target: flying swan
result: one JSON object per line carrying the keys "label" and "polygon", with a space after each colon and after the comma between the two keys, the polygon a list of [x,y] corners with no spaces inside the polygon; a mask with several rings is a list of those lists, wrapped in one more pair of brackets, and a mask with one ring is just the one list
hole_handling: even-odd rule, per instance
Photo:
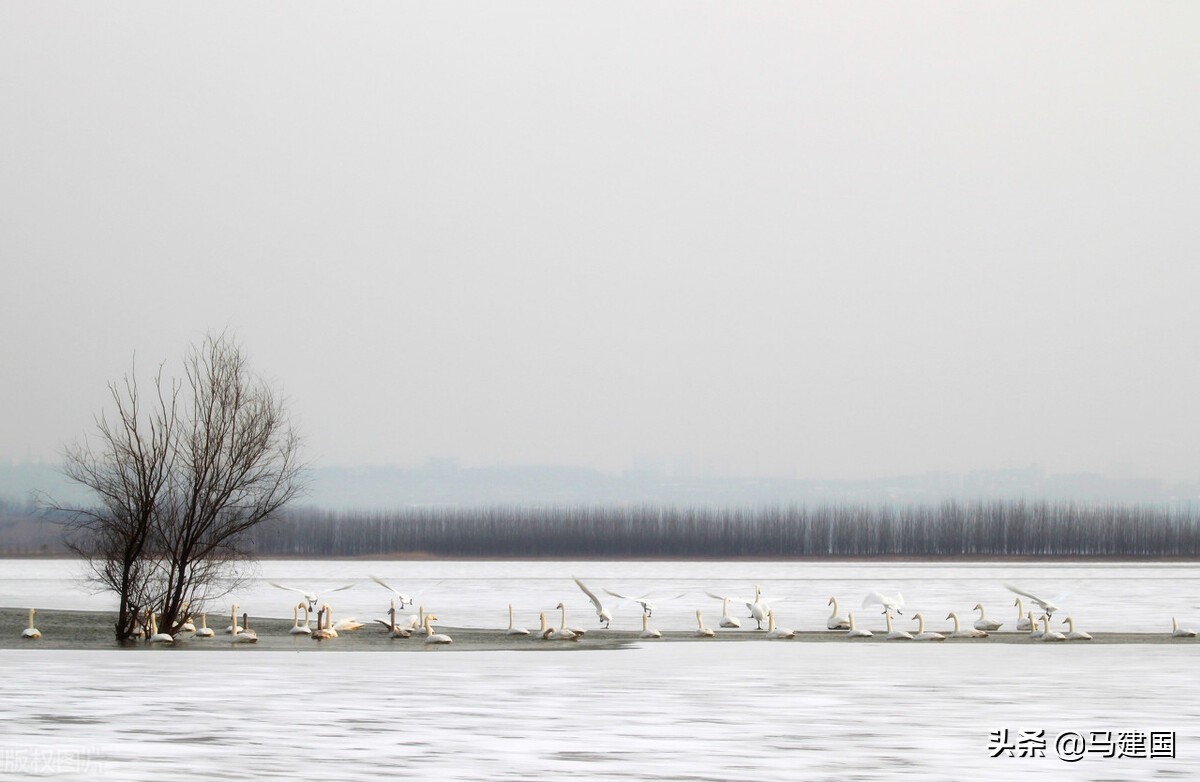
{"label": "flying swan", "polygon": [[[293,587],[289,587],[275,582],[267,582],[272,586],[285,590],[295,592],[302,595],[308,604],[310,611],[316,611],[319,600],[318,594]],[[346,590],[356,586],[353,583],[348,585],[329,590],[332,592],[337,592]]]}
{"label": "flying swan", "polygon": [[[1043,599],[1007,583],[1003,585],[1010,591],[1016,594],[1026,597],[1039,606],[1048,616],[1052,616],[1054,612],[1060,610],[1054,601]],[[1061,601],[1067,596],[1064,595],[1056,599]]]}
{"label": "flying swan", "polygon": [[904,599],[901,593],[897,592],[894,596],[889,596],[876,591],[868,594],[864,599],[861,607],[866,608],[873,605],[878,605],[885,609],[881,612],[887,614],[893,612],[899,615],[903,615],[900,609],[904,604]]}
{"label": "flying swan", "polygon": [[611,612],[606,608],[602,604],[598,597],[585,585],[577,578],[572,576],[573,580],[590,600],[599,619],[607,630],[612,619]]}

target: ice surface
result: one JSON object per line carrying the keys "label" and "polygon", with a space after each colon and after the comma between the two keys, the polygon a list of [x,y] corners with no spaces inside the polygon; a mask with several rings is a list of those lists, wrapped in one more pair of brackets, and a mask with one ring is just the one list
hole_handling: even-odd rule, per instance
{"label": "ice surface", "polygon": [[[1194,680],[1194,648],[1147,646],[1133,659],[1120,646],[1072,647],[1068,656],[1039,647],[980,646],[732,644],[674,643],[620,651],[549,655],[515,652],[409,655],[370,652],[322,655],[269,652],[254,655],[186,653],[161,654],[20,650],[0,653],[9,689],[0,705],[0,768],[14,775],[41,750],[48,778],[188,779],[203,771],[224,777],[366,780],[386,775],[447,779],[949,779],[1000,780],[1033,773],[1057,779],[1192,777],[1199,773],[1200,709],[1186,692]],[[1088,758],[1074,765],[1056,758],[989,758],[990,730],[1044,729],[1050,737],[1064,730],[1176,731],[1177,759]]]}
{"label": "ice surface", "polygon": [[[416,654],[368,651],[330,655],[260,650],[248,654],[171,650],[59,651],[40,646],[0,651],[6,686],[0,705],[0,778],[175,780],[207,773],[217,777],[366,780],[389,776],[448,779],[1006,780],[1031,775],[1051,779],[1183,779],[1200,777],[1200,706],[1194,697],[1196,642],[1099,646],[967,643],[944,644],[642,643],[628,649],[552,654],[494,651]],[[692,593],[655,611],[656,627],[689,628],[696,606],[715,619],[721,607],[702,590],[750,594],[758,582],[794,629],[823,628],[830,594],[853,610],[870,589],[904,592],[909,611],[924,610],[936,628],[949,609],[964,615],[981,599],[994,615],[1010,621],[1012,597],[1001,584],[1010,581],[1055,595],[1072,591],[1066,605],[1086,630],[1167,630],[1171,614],[1195,625],[1198,567],[1191,565],[920,564],[916,563],[376,562],[263,562],[261,579],[236,598],[250,611],[290,618],[291,596],[266,584],[267,579],[326,588],[362,578],[356,589],[330,596],[344,615],[376,616],[386,607],[387,593],[364,579],[372,572],[407,590],[422,590],[448,625],[504,626],[510,600],[526,626],[565,598],[573,622],[594,626],[597,620],[569,576],[618,591]],[[0,606],[109,609],[108,598],[83,596],[68,561],[0,561]],[[1090,758],[1070,764],[1055,757],[1052,737],[1065,731],[1175,731],[1176,759]],[[1051,742],[1044,758],[989,758],[990,731],[1044,729]],[[617,627],[640,628],[639,611],[627,606],[617,613]],[[861,612],[859,626],[882,626],[879,615]]]}

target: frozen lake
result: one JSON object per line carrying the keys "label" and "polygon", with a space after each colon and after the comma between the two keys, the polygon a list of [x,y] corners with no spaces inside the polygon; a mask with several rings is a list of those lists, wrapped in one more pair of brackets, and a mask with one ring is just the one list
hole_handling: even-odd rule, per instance
{"label": "frozen lake", "polygon": [[[60,651],[34,647],[0,651],[0,664],[10,684],[0,706],[0,778],[186,779],[203,772],[263,778],[373,779],[386,775],[455,779],[962,779],[1011,779],[1022,774],[1057,779],[1185,779],[1200,776],[1200,706],[1191,694],[1199,645],[1195,641],[1134,645],[990,644],[986,641],[942,645],[650,642],[622,650],[543,654],[509,651],[305,653],[257,650],[249,654],[182,651]],[[853,609],[868,589],[899,590],[941,630],[947,610],[967,614],[978,600],[1007,620],[1012,602],[1004,580],[1056,594],[1073,590],[1063,604],[1088,630],[1166,631],[1172,614],[1195,626],[1196,566],[873,563],[385,562],[263,562],[260,580],[233,597],[253,613],[290,618],[291,598],[266,580],[326,589],[375,574],[413,592],[454,626],[501,627],[510,599],[524,614],[524,624],[564,599],[578,624],[596,623],[569,575],[622,592],[692,593],[655,611],[657,627],[686,630],[694,608],[720,609],[703,589],[744,594],[759,582],[794,629],[822,628],[831,594]],[[71,562],[0,561],[0,606],[53,609],[111,609],[107,596],[81,596]],[[1174,733],[1175,758],[1105,757],[1093,751],[1076,763],[1058,759],[1054,739],[1067,732]],[[1045,757],[991,757],[992,733],[1044,730]],[[370,582],[327,597],[361,618],[380,614],[388,594]],[[636,607],[618,611],[616,625],[628,630],[640,623]],[[878,615],[864,612],[867,627],[881,625]]]}

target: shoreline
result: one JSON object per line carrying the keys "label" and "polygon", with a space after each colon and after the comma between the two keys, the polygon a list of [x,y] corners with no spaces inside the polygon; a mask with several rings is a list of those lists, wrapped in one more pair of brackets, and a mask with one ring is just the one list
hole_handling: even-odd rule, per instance
{"label": "shoreline", "polygon": [[[1151,556],[1131,557],[1126,555],[884,555],[845,556],[835,555],[749,556],[674,557],[658,555],[564,556],[555,555],[533,556],[499,556],[437,555],[426,552],[390,552],[386,553],[316,557],[301,555],[264,555],[252,557],[250,561],[411,561],[532,562],[555,561],[588,562],[599,561],[662,562],[876,562],[931,563],[1044,563],[1081,563],[1094,562],[1107,564],[1200,563],[1200,556]],[[0,560],[22,560],[41,561],[80,560],[75,554],[6,553],[0,550]]]}

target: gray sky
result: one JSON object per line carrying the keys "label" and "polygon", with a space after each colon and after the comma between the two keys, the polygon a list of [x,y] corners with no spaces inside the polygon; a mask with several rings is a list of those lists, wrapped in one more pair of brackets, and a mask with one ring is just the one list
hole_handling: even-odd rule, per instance
{"label": "gray sky", "polygon": [[1200,477],[1200,218],[1200,5],[1193,3],[352,3],[10,3],[0,5],[0,459],[52,458],[86,428],[136,350],[140,363],[173,362],[207,330],[233,329],[260,371],[285,388],[319,464],[418,463],[432,456],[458,457],[464,464],[535,463],[837,478],[1038,464],[1051,471],[1118,471],[1170,479]]}

